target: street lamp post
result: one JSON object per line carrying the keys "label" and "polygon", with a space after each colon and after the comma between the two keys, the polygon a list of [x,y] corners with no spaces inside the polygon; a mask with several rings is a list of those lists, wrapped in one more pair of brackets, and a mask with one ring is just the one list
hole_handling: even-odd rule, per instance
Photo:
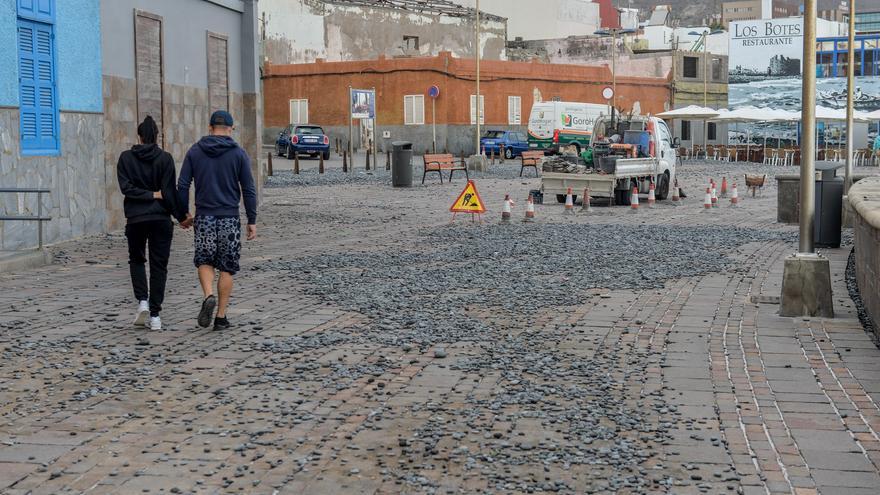
{"label": "street lamp post", "polygon": [[802,156],[800,173],[799,242],[798,253],[786,259],[783,274],[780,315],[792,317],[811,316],[834,317],[829,259],[816,254],[814,240],[815,203],[816,97],[816,42],[817,0],[805,0],[804,19],[802,91],[802,128],[803,138],[801,142]]}
{"label": "street lamp post", "polygon": [[847,70],[847,105],[846,126],[847,130],[845,171],[844,194],[848,195],[852,183],[854,144],[854,78],[855,56],[854,43],[855,45],[855,0],[849,0],[848,47]]}
{"label": "street lamp post", "polygon": [[481,116],[480,95],[480,9],[480,1],[476,0],[475,11],[475,52],[476,74],[476,93],[475,102],[476,130],[475,143],[476,155],[483,155],[480,146],[481,129],[480,120]]}
{"label": "street lamp post", "polygon": [[611,108],[609,110],[612,126],[614,122],[614,115],[616,107],[617,92],[616,89],[616,63],[617,51],[616,42],[618,35],[625,34],[634,33],[635,29],[613,28],[597,30],[594,34],[603,37],[611,37],[611,47],[610,51],[611,65],[612,87],[613,95],[610,101]]}

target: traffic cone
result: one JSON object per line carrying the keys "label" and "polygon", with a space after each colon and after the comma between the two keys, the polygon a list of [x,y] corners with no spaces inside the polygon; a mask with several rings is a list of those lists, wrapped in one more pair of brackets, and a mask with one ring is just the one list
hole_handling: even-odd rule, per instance
{"label": "traffic cone", "polygon": [[635,212],[639,209],[639,204],[638,187],[634,187],[632,192],[631,199],[631,210]]}
{"label": "traffic cone", "polygon": [[502,217],[501,219],[502,223],[509,223],[511,219],[511,201],[509,195],[505,195],[502,207]]}
{"label": "traffic cone", "polygon": [[564,214],[567,215],[571,215],[574,213],[573,209],[573,205],[572,188],[568,187],[565,201]]}
{"label": "traffic cone", "polygon": [[713,186],[710,191],[711,193],[710,200],[711,198],[711,207],[715,208],[718,207],[718,202],[717,191],[713,183]]}
{"label": "traffic cone", "polygon": [[588,213],[592,212],[590,190],[587,186],[584,191],[582,203],[582,207],[581,212]]}
{"label": "traffic cone", "polygon": [[655,206],[656,199],[655,190],[655,186],[653,182],[651,182],[649,187],[648,200],[648,208],[652,208],[652,210]]}
{"label": "traffic cone", "polygon": [[677,204],[681,201],[680,194],[680,189],[677,180],[677,178],[674,182],[672,197],[672,201]]}
{"label": "traffic cone", "polygon": [[736,183],[734,182],[732,186],[731,199],[730,197],[731,205],[732,207],[736,207],[738,204],[738,192]]}
{"label": "traffic cone", "polygon": [[706,192],[704,202],[704,209],[707,210],[711,209],[712,205],[712,201],[710,188],[706,188]]}
{"label": "traffic cone", "polygon": [[528,198],[526,206],[524,222],[535,222],[535,211],[533,199],[531,193]]}
{"label": "traffic cone", "polygon": [[723,176],[721,186],[721,195],[722,199],[727,197],[728,187],[728,183],[726,177],[727,176]]}

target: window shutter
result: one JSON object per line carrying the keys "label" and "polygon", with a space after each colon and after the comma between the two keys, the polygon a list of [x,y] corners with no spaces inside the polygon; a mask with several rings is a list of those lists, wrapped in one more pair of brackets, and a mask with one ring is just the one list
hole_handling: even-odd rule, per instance
{"label": "window shutter", "polygon": [[414,110],[413,114],[416,124],[425,124],[424,109],[424,96],[418,95],[413,98],[414,104]]}
{"label": "window shutter", "polygon": [[404,125],[410,125],[414,123],[413,115],[414,99],[412,96],[404,96]]}
{"label": "window shutter", "polygon": [[309,124],[309,108],[307,99],[301,99],[300,102],[300,108],[299,117],[302,124]]}
{"label": "window shutter", "polygon": [[19,71],[20,101],[21,145],[24,152],[50,152],[59,150],[57,104],[56,99],[52,26],[19,19],[18,24]]}
{"label": "window shutter", "polygon": [[508,96],[508,102],[509,124],[513,125],[517,125],[521,124],[521,98],[517,96]]}
{"label": "window shutter", "polygon": [[[470,99],[471,115],[471,124],[475,125],[477,121],[476,102],[476,95],[471,95]],[[484,95],[480,95],[480,124],[485,124],[485,105],[484,107],[485,100]]]}

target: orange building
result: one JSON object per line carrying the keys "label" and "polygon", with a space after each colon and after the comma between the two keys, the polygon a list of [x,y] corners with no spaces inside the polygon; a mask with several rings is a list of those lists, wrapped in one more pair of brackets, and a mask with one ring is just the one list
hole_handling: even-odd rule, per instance
{"label": "orange building", "polygon": [[[347,62],[318,62],[308,64],[268,65],[264,68],[264,123],[266,142],[273,142],[282,128],[292,123],[309,123],[322,125],[332,138],[348,139],[348,88],[376,89],[376,124],[381,147],[383,134],[390,132],[392,140],[412,141],[416,150],[429,149],[436,131],[438,148],[457,153],[473,153],[475,125],[475,60],[454,58],[446,51],[435,57],[367,60]],[[483,97],[484,129],[526,129],[533,102],[550,100],[607,104],[602,95],[603,88],[613,85],[608,66],[585,66],[502,61],[481,61],[481,93]],[[616,107],[626,113],[637,107],[642,114],[661,112],[671,107],[671,81],[663,78],[618,77]],[[367,134],[355,120],[354,142],[357,146]],[[441,90],[433,110],[428,88],[438,86]]]}

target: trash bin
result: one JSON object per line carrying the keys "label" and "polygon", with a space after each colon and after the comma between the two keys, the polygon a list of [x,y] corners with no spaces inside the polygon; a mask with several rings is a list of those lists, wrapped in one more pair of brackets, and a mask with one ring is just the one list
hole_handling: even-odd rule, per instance
{"label": "trash bin", "polygon": [[412,187],[412,168],[413,148],[411,142],[403,141],[394,141],[392,144],[392,183],[393,187]]}
{"label": "trash bin", "polygon": [[843,166],[839,162],[816,162],[816,171],[822,175],[815,180],[815,197],[814,242],[817,247],[828,248],[839,248],[841,243],[842,207],[844,184],[843,178],[836,176],[836,170]]}

